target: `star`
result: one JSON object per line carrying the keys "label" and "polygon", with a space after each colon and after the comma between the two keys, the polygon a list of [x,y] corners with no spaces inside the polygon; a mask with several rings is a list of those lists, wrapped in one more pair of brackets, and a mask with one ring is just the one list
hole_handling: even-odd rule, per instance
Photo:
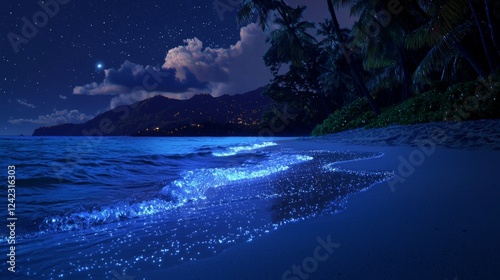
{"label": "star", "polygon": [[95,66],[95,70],[98,72],[102,71],[103,69],[104,71],[104,62],[101,61],[103,60],[98,60],[97,62],[96,60]]}
{"label": "star", "polygon": [[[52,113],[51,105],[61,101],[59,94],[70,95],[75,87],[94,82],[100,83],[105,77],[105,70],[114,68],[118,70],[125,60],[141,65],[157,66],[165,63],[166,53],[171,49],[185,45],[183,40],[197,37],[207,46],[218,45],[228,47],[239,40],[240,30],[234,21],[228,19],[236,14],[236,8],[224,13],[225,21],[221,21],[215,12],[211,1],[201,0],[177,1],[161,1],[155,0],[138,2],[133,9],[126,5],[119,5],[124,1],[116,0],[109,0],[82,6],[82,10],[71,8],[67,5],[59,4],[60,15],[57,20],[43,27],[41,15],[38,19],[40,27],[29,16],[30,26],[26,32],[46,29],[54,36],[37,36],[41,45],[37,47],[33,44],[27,44],[24,40],[32,41],[23,34],[22,17],[31,6],[21,1],[5,7],[9,18],[1,27],[22,37],[13,46],[8,38],[4,37],[10,47],[0,53],[0,96],[23,91],[24,98],[41,104],[30,113],[44,115]],[[25,110],[16,111],[17,106],[10,106],[8,110],[0,109],[0,134],[31,134],[38,124],[24,122],[15,126],[5,128],[5,122],[12,114],[14,119],[25,119]],[[82,111],[90,112],[95,110],[95,106],[108,108],[107,100],[96,104],[93,98],[82,97],[82,101],[75,105]],[[52,67],[53,61],[65,61],[58,66],[62,68],[56,75],[43,66]],[[47,9],[57,10],[54,5],[46,5],[45,9],[37,8],[46,15],[53,16]],[[19,59],[14,46],[18,46],[25,59]],[[138,11],[150,13],[148,17],[135,16]],[[19,77],[27,77],[27,83],[18,83]],[[219,0],[225,3],[242,2],[234,0]],[[231,36],[230,40],[219,36],[221,32],[226,36]],[[162,17],[170,18],[167,25]],[[46,104],[36,100],[43,100],[47,96]],[[69,25],[72,32],[66,32]],[[74,108],[64,108],[71,112]],[[66,106],[74,106],[70,103]]]}

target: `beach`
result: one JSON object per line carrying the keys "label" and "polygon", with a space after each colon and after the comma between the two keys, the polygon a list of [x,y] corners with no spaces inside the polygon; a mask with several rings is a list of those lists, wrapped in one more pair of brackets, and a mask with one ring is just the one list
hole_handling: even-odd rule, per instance
{"label": "beach", "polygon": [[[171,279],[416,279],[498,279],[500,275],[500,186],[498,171],[500,164],[499,137],[500,120],[456,123],[440,123],[409,126],[395,126],[381,129],[349,131],[319,138],[308,138],[278,142],[282,146],[295,149],[370,152],[382,152],[383,156],[367,160],[337,163],[336,167],[344,169],[369,171],[392,170],[399,179],[376,184],[367,190],[350,196],[345,210],[339,213],[288,224],[258,239],[232,247],[218,255],[158,271],[141,273],[141,279],[157,279],[164,277]],[[330,241],[334,245],[327,249],[323,244]]]}
{"label": "beach", "polygon": [[0,131],[0,157],[4,163],[3,228],[0,232],[0,280],[159,280],[429,280],[500,279],[500,1],[329,1],[285,0],[95,1],[91,3],[65,0],[11,1],[5,3],[2,28],[7,47],[2,49],[3,74]]}
{"label": "beach", "polygon": [[[497,279],[500,274],[500,183],[497,172],[500,161],[500,121],[489,120],[458,123],[435,123],[347,131],[322,137],[188,137],[180,138],[158,137],[146,138],[112,137],[96,142],[76,137],[5,137],[0,139],[16,169],[16,210],[15,237],[15,272],[9,279],[174,279],[182,280],[243,279],[281,279],[287,280],[316,279]],[[8,245],[8,237],[4,234],[0,238]]]}

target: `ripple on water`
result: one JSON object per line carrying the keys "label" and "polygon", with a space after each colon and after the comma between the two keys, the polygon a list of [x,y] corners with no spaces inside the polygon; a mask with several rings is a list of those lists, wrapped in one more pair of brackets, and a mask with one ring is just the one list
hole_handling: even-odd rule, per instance
{"label": "ripple on water", "polygon": [[[167,184],[156,199],[134,204],[125,204],[105,207],[99,210],[71,214],[54,217],[55,229],[45,228],[51,235],[42,235],[22,240],[20,246],[22,255],[29,256],[29,266],[23,269],[30,275],[36,275],[47,279],[56,278],[60,275],[100,279],[104,275],[110,279],[114,276],[111,271],[125,268],[135,272],[151,270],[211,256],[220,252],[234,244],[251,241],[288,223],[342,211],[346,206],[347,198],[354,193],[365,190],[374,184],[392,178],[393,172],[376,172],[354,171],[337,168],[334,163],[377,157],[381,154],[367,153],[312,151],[300,154],[282,151],[278,154],[272,154],[264,161],[235,167],[192,170],[183,174],[181,178]],[[53,220],[47,219],[48,225]]]}

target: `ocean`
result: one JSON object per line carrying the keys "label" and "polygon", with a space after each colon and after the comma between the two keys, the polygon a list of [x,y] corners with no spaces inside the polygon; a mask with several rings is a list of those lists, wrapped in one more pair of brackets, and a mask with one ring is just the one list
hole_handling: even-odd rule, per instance
{"label": "ocean", "polygon": [[[8,212],[8,191],[5,183],[3,205],[6,226],[15,218],[15,244],[11,243],[12,230],[5,226],[0,232],[2,263],[0,271],[11,279],[120,279],[121,272],[131,271],[141,280],[141,271],[154,271],[214,256],[233,246],[252,241],[277,230],[289,223],[296,223],[324,215],[331,215],[344,209],[349,196],[391,177],[393,173],[342,170],[335,163],[379,157],[380,153],[291,149],[282,144],[293,138],[231,137],[182,137],[160,138],[108,137],[95,138],[77,137],[0,137],[0,145],[4,182],[8,176],[8,166],[15,166],[15,213]],[[11,245],[15,245],[15,272],[7,271]]]}

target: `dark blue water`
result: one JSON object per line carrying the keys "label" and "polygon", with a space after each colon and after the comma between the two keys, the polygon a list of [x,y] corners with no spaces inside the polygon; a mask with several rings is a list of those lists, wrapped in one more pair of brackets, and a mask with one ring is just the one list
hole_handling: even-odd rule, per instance
{"label": "dark blue water", "polygon": [[[283,148],[278,139],[246,138],[83,138],[5,137],[0,139],[1,155],[7,178],[7,165],[16,165],[16,274],[7,272],[7,265],[0,266],[1,273],[17,279],[115,279],[116,271],[150,271],[212,256],[240,243],[249,242],[273,231],[288,223],[335,213],[345,208],[347,196],[365,189],[392,176],[391,172],[357,172],[335,168],[336,162],[374,158],[381,154],[336,151],[294,150]],[[6,229],[0,232],[2,247],[7,254],[7,236],[10,232]]]}

